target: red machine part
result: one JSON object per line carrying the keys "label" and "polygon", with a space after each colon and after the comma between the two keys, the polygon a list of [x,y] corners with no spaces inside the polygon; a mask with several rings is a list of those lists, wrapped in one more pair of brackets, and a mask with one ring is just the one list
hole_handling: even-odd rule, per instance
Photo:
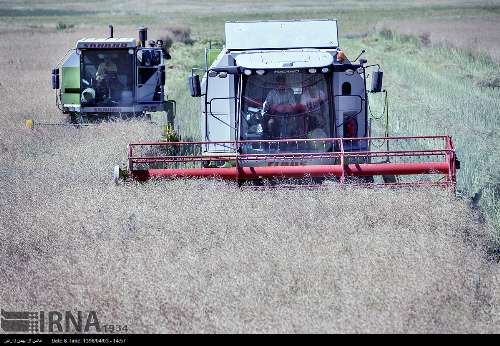
{"label": "red machine part", "polygon": [[[414,176],[418,178],[405,182],[382,183],[387,185],[417,186],[423,184],[430,184],[454,188],[456,183],[456,156],[451,136],[418,136],[412,137],[333,138],[321,139],[292,139],[267,141],[199,142],[154,142],[130,144],[128,162],[129,176],[136,180],[142,181],[152,178],[206,178],[211,177],[223,179],[241,181],[272,178],[337,177],[340,183],[344,183],[348,177],[397,176]],[[204,146],[217,146],[227,148],[229,152],[218,155],[202,155],[201,150],[193,155],[194,147],[202,148]],[[245,153],[240,149],[246,146],[276,148],[265,153]],[[154,148],[162,154],[137,154],[138,149]],[[284,152],[275,149],[287,145],[295,145],[303,150],[294,151],[289,148]],[[379,148],[385,146],[386,150],[366,150],[377,143]],[[424,176],[437,176],[437,180],[423,180],[417,177]],[[218,167],[202,167],[211,162],[219,162]],[[420,147],[416,150],[405,150],[404,147]],[[303,151],[308,147],[316,148],[314,151]],[[398,150],[388,150],[389,144]],[[221,163],[231,163],[228,167]],[[318,150],[322,145],[324,150]]]}
{"label": "red machine part", "polygon": [[349,138],[354,138],[357,136],[358,130],[358,125],[357,121],[355,117],[349,117],[344,120],[344,137]]}

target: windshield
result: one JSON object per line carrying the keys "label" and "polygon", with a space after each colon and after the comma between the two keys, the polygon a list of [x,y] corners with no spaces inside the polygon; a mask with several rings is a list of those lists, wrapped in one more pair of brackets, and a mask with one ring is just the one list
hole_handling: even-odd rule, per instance
{"label": "windshield", "polygon": [[81,70],[81,102],[82,106],[105,106],[109,107],[128,106],[133,105],[133,87],[134,83],[133,64],[134,51],[127,49],[108,50],[85,50],[82,52],[83,56],[83,62]]}
{"label": "windshield", "polygon": [[241,140],[265,140],[299,138],[332,138],[327,81],[327,74],[311,74],[306,72],[288,73],[276,73],[269,72],[263,75],[257,75],[245,76],[242,98],[241,131]]}

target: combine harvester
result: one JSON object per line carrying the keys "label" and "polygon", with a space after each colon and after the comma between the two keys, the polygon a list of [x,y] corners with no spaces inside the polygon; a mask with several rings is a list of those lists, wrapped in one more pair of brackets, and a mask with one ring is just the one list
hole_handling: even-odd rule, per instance
{"label": "combine harvester", "polygon": [[165,112],[167,121],[172,125],[175,114],[175,101],[167,100],[165,86],[165,60],[170,59],[170,54],[164,49],[162,40],[147,42],[147,28],[139,28],[139,39],[131,38],[114,38],[113,33],[113,26],[109,25],[110,30],[108,38],[84,38],[77,41],[75,48],[69,50],[52,71],[52,87],[56,92],[56,105],[63,113],[68,115],[72,124],[80,124],[113,117],[127,118],[125,117],[146,115],[152,112]]}
{"label": "combine harvester", "polygon": [[[239,184],[266,185],[286,181],[294,184],[315,184],[330,181],[404,186],[433,185],[455,189],[457,162],[451,136],[389,137],[387,131],[383,137],[370,137],[371,129],[368,107],[368,93],[382,92],[383,73],[378,65],[367,65],[366,58],[354,63],[348,60],[338,44],[337,24],[335,20],[301,20],[291,21],[226,22],[226,46],[209,65],[210,51],[206,52],[206,68],[193,70],[189,83],[191,97],[202,97],[202,108],[200,120],[203,142],[165,142],[131,143],[128,148],[128,170],[122,170],[116,165],[114,172],[115,181],[125,178],[143,181],[153,178],[217,178],[235,181]],[[367,91],[367,71],[372,69],[372,89]],[[195,72],[200,70],[204,73],[202,80]]]}

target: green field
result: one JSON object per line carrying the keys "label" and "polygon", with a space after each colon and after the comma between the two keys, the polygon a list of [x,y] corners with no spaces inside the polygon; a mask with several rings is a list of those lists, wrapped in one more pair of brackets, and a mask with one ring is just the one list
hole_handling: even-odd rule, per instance
{"label": "green field", "polygon": [[396,1],[392,0],[386,1],[337,1],[317,0],[310,2],[294,0],[289,1],[281,0],[270,2],[259,0],[250,2],[239,0],[234,1],[220,0],[201,3],[193,0],[179,2],[171,0],[163,1],[150,0],[141,2],[127,0],[89,1],[65,1],[63,6],[58,2],[51,0],[33,1],[17,1],[7,0],[1,2],[0,21],[11,25],[24,25],[51,26],[59,22],[87,26],[112,23],[118,25],[141,25],[146,24],[151,26],[184,25],[191,27],[198,37],[222,37],[223,33],[224,21],[229,20],[279,19],[288,18],[337,18],[340,22],[341,34],[371,31],[376,23],[388,19],[434,18],[443,20],[451,18],[462,18],[472,16],[500,16],[500,5],[494,1]]}
{"label": "green field", "polygon": [[[496,32],[479,27],[482,21],[500,25],[499,1],[382,1],[212,1],[57,1],[0,0],[0,162],[0,306],[14,310],[96,309],[106,322],[128,324],[132,332],[500,332],[500,296],[499,249],[500,225],[500,77],[498,59],[482,50]],[[443,191],[366,189],[350,187],[344,189],[248,191],[221,182],[187,181],[111,184],[112,166],[125,161],[127,143],[161,138],[161,128],[139,120],[103,123],[89,128],[40,127],[30,130],[22,126],[25,118],[56,123],[66,119],[56,108],[50,84],[50,69],[80,37],[106,37],[108,24],[115,25],[115,37],[135,37],[138,25],[149,26],[149,38],[163,38],[176,27],[190,33],[193,43],[173,42],[167,70],[168,96],[177,101],[176,128],[184,139],[199,139],[200,100],[189,97],[186,79],[192,68],[203,66],[205,46],[223,46],[225,20],[294,19],[304,18],[335,18],[339,21],[340,45],[351,59],[365,48],[368,63],[380,63],[384,71],[384,88],[389,91],[390,135],[421,135],[448,134],[453,137],[461,164],[456,197]],[[425,21],[444,23],[457,30],[447,36],[451,41],[438,40]],[[469,45],[461,34],[461,24],[465,22],[479,23],[477,38]],[[401,34],[398,29],[417,19],[428,33]],[[370,95],[372,113],[379,116],[384,102],[381,93]],[[374,120],[374,135],[380,134],[385,124]]]}

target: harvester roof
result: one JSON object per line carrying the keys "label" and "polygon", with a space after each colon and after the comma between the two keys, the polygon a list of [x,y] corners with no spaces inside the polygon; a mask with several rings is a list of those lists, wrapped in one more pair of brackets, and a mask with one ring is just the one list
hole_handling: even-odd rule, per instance
{"label": "harvester roof", "polygon": [[269,69],[292,68],[304,68],[323,67],[331,65],[333,62],[333,56],[326,52],[315,49],[306,49],[302,50],[290,50],[284,51],[280,50],[249,52],[237,55],[236,60],[237,65],[245,68],[256,69]]}
{"label": "harvester roof", "polygon": [[338,33],[336,20],[327,20],[299,20],[277,21],[239,22],[227,22],[225,26],[226,38],[226,48],[229,50],[247,50],[270,49],[311,48],[338,48]]}
{"label": "harvester roof", "polygon": [[137,42],[135,38],[84,38],[77,41],[77,49],[93,49],[91,48],[100,49],[107,49],[128,48],[133,48],[137,47]]}

